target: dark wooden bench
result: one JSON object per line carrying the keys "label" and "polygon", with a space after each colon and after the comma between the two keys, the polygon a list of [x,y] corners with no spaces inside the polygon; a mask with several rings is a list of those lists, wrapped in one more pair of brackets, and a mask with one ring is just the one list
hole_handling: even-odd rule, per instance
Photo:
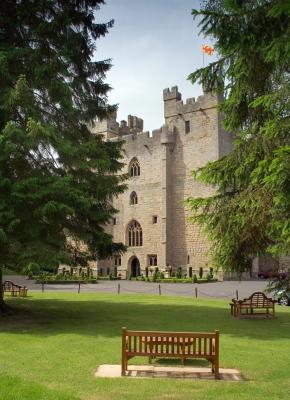
{"label": "dark wooden bench", "polygon": [[231,310],[231,314],[235,317],[242,317],[260,315],[266,315],[264,316],[275,318],[275,306],[276,300],[269,298],[262,292],[255,292],[248,298],[241,300],[232,299],[232,301],[230,304]]}
{"label": "dark wooden bench", "polygon": [[16,284],[9,280],[5,280],[7,281],[4,281],[2,286],[4,295],[6,293],[10,293],[11,295],[11,296],[15,297],[19,296],[20,297],[26,297],[27,295],[27,289],[25,286],[21,286]]}
{"label": "dark wooden bench", "polygon": [[136,356],[149,356],[149,363],[154,358],[179,358],[183,364],[187,358],[192,358],[196,359],[200,358],[208,360],[212,365],[212,371],[217,380],[219,377],[219,330],[212,333],[188,332],[173,332],[151,331],[133,331],[126,328],[122,328],[122,375],[125,375],[128,368],[128,360]]}

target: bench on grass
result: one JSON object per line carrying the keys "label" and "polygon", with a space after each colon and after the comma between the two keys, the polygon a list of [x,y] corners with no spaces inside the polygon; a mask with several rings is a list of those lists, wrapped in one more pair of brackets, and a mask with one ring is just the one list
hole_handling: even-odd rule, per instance
{"label": "bench on grass", "polygon": [[185,359],[192,358],[196,359],[200,358],[208,360],[212,365],[212,371],[217,380],[219,377],[219,331],[216,330],[212,333],[188,332],[173,332],[151,331],[139,331],[127,330],[127,328],[122,328],[122,376],[124,376],[128,368],[128,360],[136,356],[149,357],[149,363],[154,358],[179,358],[183,364]]}
{"label": "bench on grass", "polygon": [[10,293],[11,295],[11,296],[15,297],[19,296],[20,297],[26,297],[27,295],[27,289],[25,286],[21,286],[13,283],[13,282],[9,280],[5,280],[7,281],[4,281],[2,286],[4,295],[6,293]]}
{"label": "bench on grass", "polygon": [[232,303],[230,303],[231,310],[231,314],[235,317],[241,317],[259,315],[266,315],[264,316],[275,318],[275,306],[276,300],[271,300],[273,299],[267,297],[263,292],[255,292],[248,298],[242,300],[238,300],[232,299]]}

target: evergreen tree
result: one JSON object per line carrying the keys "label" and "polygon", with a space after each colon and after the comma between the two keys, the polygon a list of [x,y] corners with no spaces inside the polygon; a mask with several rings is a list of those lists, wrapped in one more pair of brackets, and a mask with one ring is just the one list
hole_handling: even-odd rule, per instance
{"label": "evergreen tree", "polygon": [[221,109],[224,115],[224,128],[233,135],[234,149],[230,154],[194,172],[194,176],[201,181],[217,188],[213,197],[189,199],[188,203],[193,211],[193,220],[202,226],[212,242],[212,252],[215,266],[240,273],[250,269],[253,256],[269,253],[276,257],[282,254],[289,254],[290,246],[290,64],[290,2],[283,0],[209,0],[204,2],[201,10],[193,10],[193,16],[200,19],[201,32],[205,35],[213,38],[219,56],[218,61],[194,72],[188,78],[193,82],[200,81],[207,89],[222,92],[225,99]]}
{"label": "evergreen tree", "polygon": [[104,232],[104,226],[109,223],[116,210],[112,206],[112,198],[124,190],[124,178],[121,174],[121,143],[104,142],[101,137],[90,132],[87,126],[114,109],[107,105],[107,93],[110,88],[103,80],[110,66],[110,60],[92,61],[96,40],[107,33],[114,21],[102,24],[95,23],[95,14],[104,0],[2,0],[0,5],[0,276],[2,286],[2,270],[4,266],[16,269],[22,268],[30,262],[38,263],[42,269],[55,266],[60,262],[85,264],[90,260],[123,250],[123,246],[112,242],[112,237]]}

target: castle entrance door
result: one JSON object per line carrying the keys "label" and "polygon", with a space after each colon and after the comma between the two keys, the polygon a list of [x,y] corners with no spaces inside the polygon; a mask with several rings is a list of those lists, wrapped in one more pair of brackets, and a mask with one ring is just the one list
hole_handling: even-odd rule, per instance
{"label": "castle entrance door", "polygon": [[137,257],[134,257],[131,262],[131,275],[132,277],[136,277],[140,275],[140,263]]}

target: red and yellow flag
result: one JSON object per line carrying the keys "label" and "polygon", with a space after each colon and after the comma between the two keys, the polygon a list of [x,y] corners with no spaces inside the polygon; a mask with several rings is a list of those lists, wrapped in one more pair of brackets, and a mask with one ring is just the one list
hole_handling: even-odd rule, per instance
{"label": "red and yellow flag", "polygon": [[211,56],[214,52],[214,48],[208,45],[202,45],[202,49],[203,53],[207,53],[206,54]]}

